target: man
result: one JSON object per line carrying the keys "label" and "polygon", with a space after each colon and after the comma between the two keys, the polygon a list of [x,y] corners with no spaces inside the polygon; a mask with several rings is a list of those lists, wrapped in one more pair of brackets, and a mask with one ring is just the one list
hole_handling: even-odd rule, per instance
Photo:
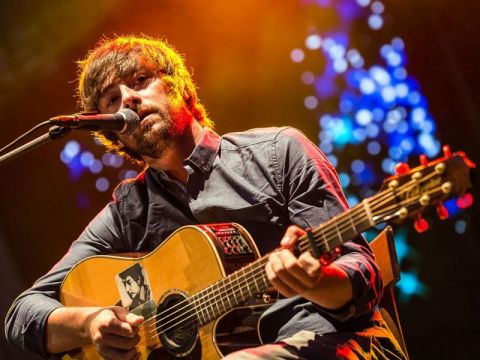
{"label": "man", "polygon": [[347,206],[335,171],[321,152],[298,131],[290,128],[261,129],[219,136],[210,129],[212,125],[197,97],[194,85],[181,57],[165,42],[147,38],[121,37],[100,43],[80,65],[79,94],[84,109],[112,114],[125,107],[136,111],[141,119],[140,125],[128,134],[105,131],[97,135],[107,148],[147,167],[137,179],[120,184],[114,192],[114,198],[87,227],[65,256],[55,267],[15,300],[6,318],[6,334],[10,341],[45,357],[93,343],[101,355],[109,359],[136,357],[137,331],[144,319],[121,307],[64,307],[58,302],[60,285],[68,270],[81,259],[91,255],[153,250],[175,230],[183,225],[203,223],[238,222],[249,230],[263,254],[278,247],[281,239],[281,249],[270,254],[266,269],[269,280],[285,298],[277,302],[270,310],[272,344],[230,355],[230,358],[303,358],[337,358],[403,357],[400,351],[374,310],[382,289],[381,280],[370,249],[361,237],[342,245],[342,257],[324,266],[308,252],[296,257],[290,249],[304,232],[301,228],[314,227],[344,210]]}

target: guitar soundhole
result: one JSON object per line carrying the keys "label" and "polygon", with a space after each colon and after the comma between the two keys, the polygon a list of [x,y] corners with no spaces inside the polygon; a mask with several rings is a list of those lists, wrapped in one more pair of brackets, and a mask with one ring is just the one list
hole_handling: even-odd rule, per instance
{"label": "guitar soundhole", "polygon": [[160,339],[164,347],[168,352],[177,357],[182,357],[188,355],[194,347],[198,338],[198,327],[196,314],[193,307],[189,303],[184,294],[176,292],[168,295],[160,302],[157,314],[157,320],[159,325],[158,330]]}

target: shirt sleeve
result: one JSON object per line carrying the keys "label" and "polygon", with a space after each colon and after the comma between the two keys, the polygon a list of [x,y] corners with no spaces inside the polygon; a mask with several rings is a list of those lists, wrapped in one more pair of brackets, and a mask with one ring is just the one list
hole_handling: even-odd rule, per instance
{"label": "shirt sleeve", "polygon": [[60,287],[68,271],[81,260],[92,255],[113,253],[122,245],[122,228],[119,214],[115,202],[111,202],[95,217],[82,233],[78,239],[72,243],[70,249],[64,256],[50,271],[35,282],[32,287],[22,293],[15,299],[6,316],[5,323],[5,331],[8,341],[24,349],[46,358],[50,355],[45,350],[47,319],[52,311],[62,306],[60,302]]}
{"label": "shirt sleeve", "polygon": [[[302,228],[314,228],[332,217],[344,212],[348,207],[335,169],[318,147],[311,142],[298,130],[291,128],[286,128],[277,136],[276,149],[276,154],[279,166],[279,176],[282,180],[282,191],[287,200],[289,216],[292,223]],[[371,313],[378,302],[382,291],[382,283],[378,267],[374,259],[374,255],[365,239],[361,235],[356,238],[341,244],[341,256],[335,260],[335,264],[342,268],[348,274],[353,287],[353,301],[340,309],[332,310],[326,309],[316,305],[319,310],[340,321],[345,321],[351,318]]]}

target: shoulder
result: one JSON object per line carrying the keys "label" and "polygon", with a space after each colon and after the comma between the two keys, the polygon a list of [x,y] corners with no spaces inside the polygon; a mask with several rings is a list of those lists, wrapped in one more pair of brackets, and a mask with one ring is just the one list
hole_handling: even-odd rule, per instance
{"label": "shoulder", "polygon": [[126,198],[131,196],[131,193],[140,193],[146,190],[146,178],[148,170],[149,169],[145,168],[134,178],[124,180],[119,183],[115,188],[112,195],[115,202],[123,202]]}
{"label": "shoulder", "polygon": [[222,136],[222,145],[224,149],[235,149],[241,147],[258,145],[258,144],[282,142],[287,143],[293,143],[297,142],[308,141],[305,135],[299,130],[295,128],[287,126],[282,127],[256,128],[240,132],[236,132],[228,133]]}

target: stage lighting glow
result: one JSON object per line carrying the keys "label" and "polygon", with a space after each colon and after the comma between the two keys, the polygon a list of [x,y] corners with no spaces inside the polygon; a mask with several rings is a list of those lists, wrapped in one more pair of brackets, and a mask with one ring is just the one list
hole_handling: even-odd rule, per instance
{"label": "stage lighting glow", "polygon": [[[306,48],[322,48],[322,52],[308,52],[308,56],[320,56],[323,70],[315,78],[313,85],[318,103],[314,111],[324,111],[319,117],[320,133],[319,131],[320,147],[332,161],[341,176],[341,182],[350,205],[356,205],[351,200],[355,195],[364,198],[376,192],[378,185],[385,176],[394,174],[395,165],[400,161],[407,161],[408,156],[424,153],[430,157],[436,156],[440,150],[439,142],[435,137],[435,123],[429,112],[426,99],[421,93],[418,81],[408,74],[406,67],[407,57],[403,40],[399,36],[392,37],[390,41],[381,43],[374,57],[370,47],[377,46],[379,38],[375,31],[369,30],[365,33],[357,33],[365,26],[357,26],[357,21],[362,21],[374,30],[379,30],[386,24],[384,20],[385,6],[383,1],[357,0],[356,3],[347,1],[331,2],[330,9],[336,12],[341,25],[326,29],[324,23],[319,27],[323,32],[313,28],[315,36],[306,39]],[[405,286],[407,294],[414,287],[414,293],[421,295],[424,288],[419,282],[413,286],[413,276]],[[405,236],[403,240],[404,248],[410,259],[414,260],[414,250],[408,247]],[[344,60],[347,66],[339,67],[339,60]],[[401,249],[398,249],[399,259],[403,258]],[[317,36],[323,41],[319,46]],[[351,154],[355,154],[356,159],[352,161]],[[346,182],[346,175],[351,176]],[[386,158],[379,158],[385,154]],[[417,265],[413,262],[413,269]]]}
{"label": "stage lighting glow", "polygon": [[332,152],[333,148],[333,146],[331,142],[321,142],[319,146],[322,151],[326,154],[330,154]]}
{"label": "stage lighting glow", "polygon": [[80,157],[80,161],[82,165],[86,167],[90,167],[92,163],[93,163],[95,159],[92,153],[88,151],[83,151]]}
{"label": "stage lighting glow", "polygon": [[400,145],[401,149],[406,152],[409,153],[414,149],[415,143],[412,137],[407,137],[403,139],[402,138]]}
{"label": "stage lighting glow", "polygon": [[348,188],[348,187],[350,184],[350,177],[347,173],[343,172],[342,172],[337,175],[339,175],[339,179],[341,184],[343,188]]}
{"label": "stage lighting glow", "polygon": [[407,77],[407,72],[405,68],[401,67],[398,67],[393,70],[393,75],[396,79],[401,80],[405,80]]}
{"label": "stage lighting glow", "polygon": [[339,110],[343,113],[347,113],[351,112],[354,106],[353,102],[350,99],[346,98],[342,98],[339,103]]}
{"label": "stage lighting glow", "polygon": [[347,203],[348,203],[350,207],[352,207],[356,205],[360,202],[359,198],[356,195],[352,194],[346,193],[346,197]]}
{"label": "stage lighting glow", "polygon": [[340,59],[344,57],[345,53],[345,47],[344,47],[340,44],[335,44],[328,49],[329,53],[332,59]]}
{"label": "stage lighting glow", "polygon": [[391,78],[389,74],[383,67],[377,66],[373,66],[369,69],[369,73],[373,80],[374,80],[381,86],[386,86],[390,84],[391,82]]}
{"label": "stage lighting glow", "polygon": [[403,155],[403,152],[401,148],[397,146],[391,146],[389,150],[389,155],[392,159],[397,161],[401,159]]}
{"label": "stage lighting glow", "polygon": [[382,165],[381,165],[384,172],[388,174],[393,174],[395,168],[396,162],[389,158],[387,158],[382,161]]}
{"label": "stage lighting glow", "polygon": [[103,169],[103,165],[101,161],[97,159],[96,159],[90,164],[89,168],[90,172],[94,173],[92,174],[97,174],[101,172]]}
{"label": "stage lighting glow", "polygon": [[297,49],[292,50],[291,55],[290,53],[291,60],[297,63],[299,63],[303,61],[305,56],[304,52],[300,49],[297,48]]}
{"label": "stage lighting glow", "polygon": [[384,9],[385,9],[383,3],[382,3],[379,1],[374,1],[371,5],[371,9],[373,13],[378,14],[379,14],[383,13]]}
{"label": "stage lighting glow", "polygon": [[455,227],[455,231],[459,234],[464,234],[466,230],[467,226],[467,223],[463,220],[458,220],[457,222],[456,220],[454,227]]}
{"label": "stage lighting glow", "polygon": [[316,97],[314,96],[307,96],[304,100],[304,106],[308,109],[312,110],[316,108],[318,104],[318,101]]}
{"label": "stage lighting glow", "polygon": [[373,119],[373,115],[372,112],[367,109],[359,109],[361,110],[357,111],[355,118],[357,123],[362,126],[365,126],[371,123]]}
{"label": "stage lighting glow", "polygon": [[381,95],[383,99],[386,103],[390,103],[395,101],[396,97],[396,92],[394,87],[390,86],[385,86],[381,91]]}
{"label": "stage lighting glow", "polygon": [[315,79],[314,75],[311,71],[307,71],[302,74],[301,79],[304,84],[309,85],[313,84],[313,83]]}
{"label": "stage lighting glow", "polygon": [[386,59],[388,64],[389,65],[393,67],[396,67],[402,64],[402,58],[400,54],[394,51],[392,51],[387,55]]}
{"label": "stage lighting glow", "polygon": [[308,49],[313,50],[319,49],[322,45],[322,39],[319,35],[315,34],[312,34],[307,37],[305,41],[305,44]]}
{"label": "stage lighting glow", "polygon": [[407,96],[409,92],[409,90],[408,85],[407,85],[404,83],[400,83],[396,85],[395,86],[396,96],[400,98],[403,98]]}
{"label": "stage lighting glow", "polygon": [[378,135],[380,131],[379,127],[375,124],[372,123],[372,124],[367,125],[366,130],[367,136],[371,138],[376,138]]}
{"label": "stage lighting glow", "polygon": [[350,49],[349,51],[348,49],[346,56],[351,65],[356,68],[360,68],[364,66],[364,60],[363,58],[357,49]]}
{"label": "stage lighting glow", "polygon": [[400,302],[404,303],[408,301],[412,295],[423,296],[427,293],[427,289],[423,283],[421,283],[416,274],[411,272],[401,272],[401,278],[397,285],[400,291],[399,298]]}
{"label": "stage lighting glow", "polygon": [[353,130],[353,136],[355,140],[359,143],[361,143],[366,139],[367,135],[367,133],[365,129],[361,128],[356,128],[358,129]]}
{"label": "stage lighting glow", "polygon": [[363,7],[367,7],[370,3],[370,0],[356,0],[357,4]]}
{"label": "stage lighting glow", "polygon": [[360,88],[361,92],[367,95],[369,95],[375,92],[376,88],[375,82],[370,78],[366,77],[364,77],[360,82]]}
{"label": "stage lighting glow", "polygon": [[367,148],[368,153],[372,155],[377,155],[380,153],[381,149],[381,145],[376,141],[372,141],[368,143]]}
{"label": "stage lighting glow", "polygon": [[348,64],[346,60],[341,58],[334,61],[333,65],[333,69],[338,73],[342,73],[346,71],[348,67]]}
{"label": "stage lighting glow", "polygon": [[383,18],[379,15],[370,15],[368,19],[368,23],[370,27],[374,30],[378,30],[382,28],[383,24]]}
{"label": "stage lighting glow", "polygon": [[71,159],[73,159],[80,151],[80,145],[77,141],[73,140],[71,140],[67,142],[64,147],[65,156]]}
{"label": "stage lighting glow", "polygon": [[338,163],[338,159],[335,155],[331,154],[327,155],[328,159],[332,165],[333,167],[337,167]]}
{"label": "stage lighting glow", "polygon": [[360,173],[364,171],[365,169],[365,164],[362,160],[358,159],[357,159],[351,162],[351,168],[354,173]]}
{"label": "stage lighting glow", "polygon": [[410,92],[408,96],[408,101],[411,103],[409,104],[415,105],[419,104],[421,100],[421,96],[418,92],[414,91],[412,92]]}
{"label": "stage lighting glow", "polygon": [[97,190],[101,192],[104,192],[108,190],[110,186],[109,180],[108,179],[104,177],[101,177],[97,179],[95,185]]}

